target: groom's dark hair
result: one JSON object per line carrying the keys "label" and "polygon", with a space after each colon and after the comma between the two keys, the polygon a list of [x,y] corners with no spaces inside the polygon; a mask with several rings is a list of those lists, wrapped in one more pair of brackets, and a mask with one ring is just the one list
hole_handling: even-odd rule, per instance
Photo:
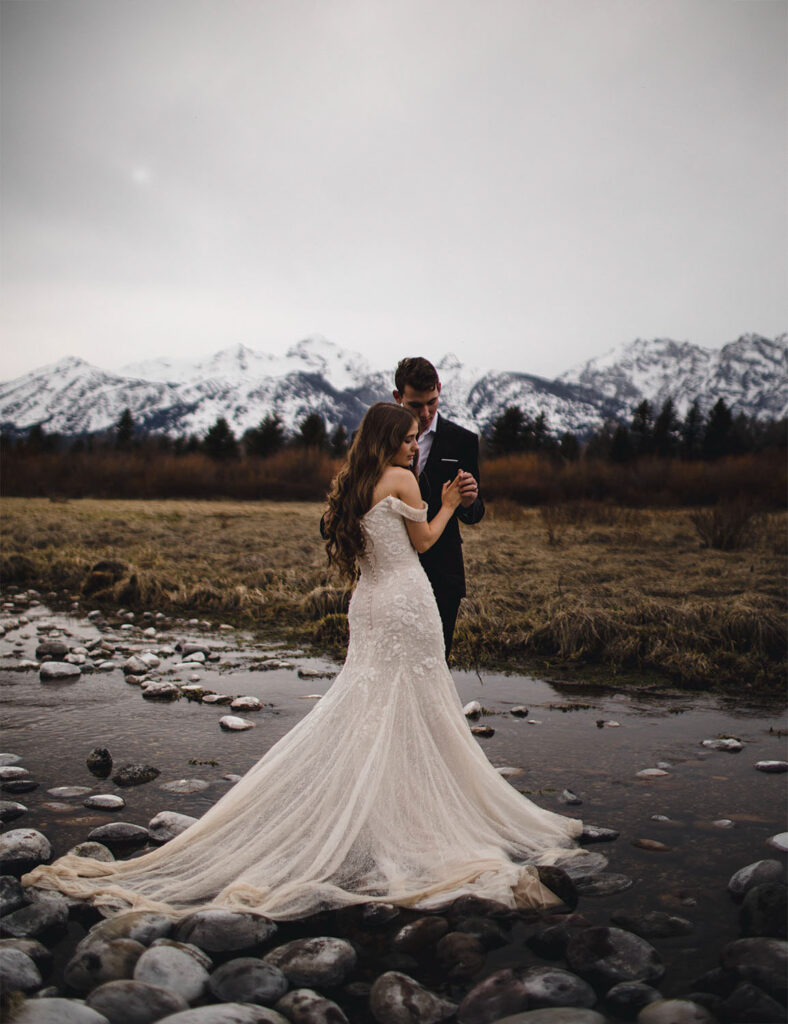
{"label": "groom's dark hair", "polygon": [[428,391],[438,386],[439,378],[435,367],[426,359],[422,357],[408,357],[400,361],[395,372],[395,387],[400,394],[404,394],[404,389],[407,384],[416,391]]}

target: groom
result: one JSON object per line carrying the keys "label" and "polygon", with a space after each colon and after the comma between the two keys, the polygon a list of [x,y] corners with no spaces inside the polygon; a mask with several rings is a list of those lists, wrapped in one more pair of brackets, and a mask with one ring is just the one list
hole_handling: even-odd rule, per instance
{"label": "groom", "polygon": [[401,359],[396,369],[393,396],[396,402],[407,408],[417,417],[419,425],[417,474],[422,497],[427,503],[429,520],[435,515],[441,506],[442,485],[460,473],[461,503],[439,539],[420,559],[432,586],[443,626],[446,660],[449,656],[459,605],[466,592],[461,539],[458,520],[466,524],[477,524],[484,515],[484,504],[479,495],[478,436],[440,416],[438,410],[441,383],[433,365],[423,357]]}

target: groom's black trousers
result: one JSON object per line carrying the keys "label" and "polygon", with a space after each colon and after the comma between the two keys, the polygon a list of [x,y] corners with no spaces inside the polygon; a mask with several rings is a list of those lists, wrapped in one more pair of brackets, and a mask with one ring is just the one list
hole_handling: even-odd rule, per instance
{"label": "groom's black trousers", "polygon": [[451,651],[454,630],[461,598],[460,594],[452,590],[436,589],[433,583],[433,590],[441,620],[443,629],[445,648],[445,655],[447,662]]}

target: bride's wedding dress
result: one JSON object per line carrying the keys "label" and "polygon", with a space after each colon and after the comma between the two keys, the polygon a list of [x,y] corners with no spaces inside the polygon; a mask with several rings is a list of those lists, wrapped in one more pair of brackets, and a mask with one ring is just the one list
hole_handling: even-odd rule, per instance
{"label": "bride's wedding dress", "polygon": [[129,905],[183,914],[207,906],[252,910],[277,919],[302,917],[324,909],[377,900],[429,909],[470,893],[510,905],[547,905],[557,902],[530,865],[547,861],[579,835],[582,823],[536,807],[496,773],[471,733],[444,657],[441,622],[429,582],[411,544],[403,518],[424,521],[427,515],[388,495],[364,516],[366,543],[359,580],[349,607],[350,640],[345,666],[315,708],[285,736],[200,820],[166,845],[138,859],[109,863],[68,855],[25,876],[22,881],[115,907],[122,901]]}

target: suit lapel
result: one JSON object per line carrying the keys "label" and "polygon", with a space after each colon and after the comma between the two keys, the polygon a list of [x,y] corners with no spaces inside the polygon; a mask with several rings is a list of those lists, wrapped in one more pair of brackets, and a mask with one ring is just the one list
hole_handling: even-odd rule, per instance
{"label": "suit lapel", "polygon": [[441,457],[441,433],[443,421],[439,414],[432,443],[428,457],[419,479],[421,493],[425,500],[429,503],[432,495],[433,485],[436,479],[435,472]]}

